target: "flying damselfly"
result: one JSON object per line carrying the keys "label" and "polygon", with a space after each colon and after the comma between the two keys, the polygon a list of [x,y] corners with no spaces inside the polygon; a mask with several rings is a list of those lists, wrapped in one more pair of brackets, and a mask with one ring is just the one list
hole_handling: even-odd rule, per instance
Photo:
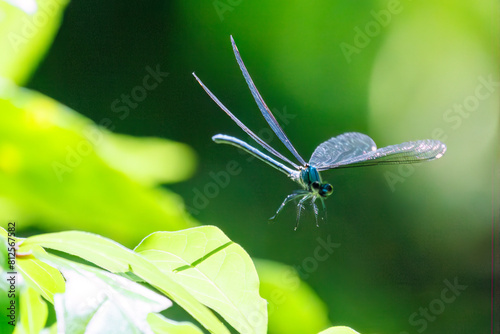
{"label": "flying damselfly", "polygon": [[297,229],[301,213],[305,204],[309,199],[313,208],[317,226],[319,209],[316,204],[317,199],[321,200],[322,210],[326,221],[326,211],[324,200],[334,192],[331,184],[322,180],[320,172],[332,169],[390,164],[409,164],[437,159],[443,156],[446,151],[446,145],[438,140],[425,140],[411,141],[378,149],[374,141],[367,135],[356,132],[348,132],[332,138],[322,143],[316,148],[308,163],[301,157],[288,138],[258,91],[244,64],[233,38],[231,37],[232,48],[238,64],[253,96],[263,116],[273,131],[297,160],[298,164],[292,161],[280,153],[260,138],[232,114],[204,84],[193,72],[193,75],[213,101],[241,128],[262,147],[280,161],[273,158],[241,140],[231,136],[219,134],[212,137],[214,142],[232,145],[245,151],[286,175],[301,186],[301,189],[295,191],[286,197],[274,215],[270,220],[274,220],[289,201],[298,200],[297,209],[297,218],[295,229]]}

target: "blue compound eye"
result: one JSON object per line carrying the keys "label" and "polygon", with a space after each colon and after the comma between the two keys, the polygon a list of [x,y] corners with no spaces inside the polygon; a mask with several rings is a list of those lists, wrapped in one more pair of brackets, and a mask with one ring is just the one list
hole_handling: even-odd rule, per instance
{"label": "blue compound eye", "polygon": [[333,193],[333,188],[331,184],[324,184],[324,186],[322,188],[321,196],[327,197]]}
{"label": "blue compound eye", "polygon": [[312,189],[317,190],[319,190],[320,186],[319,182],[316,181],[311,184]]}

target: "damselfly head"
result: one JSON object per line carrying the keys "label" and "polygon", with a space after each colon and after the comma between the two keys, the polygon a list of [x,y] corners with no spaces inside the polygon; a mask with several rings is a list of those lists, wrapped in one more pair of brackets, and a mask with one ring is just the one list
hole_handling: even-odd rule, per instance
{"label": "damselfly head", "polygon": [[324,198],[328,197],[329,196],[333,193],[333,188],[331,184],[327,183],[321,183],[317,181],[315,181],[311,183],[311,185],[312,191],[316,192],[318,195]]}

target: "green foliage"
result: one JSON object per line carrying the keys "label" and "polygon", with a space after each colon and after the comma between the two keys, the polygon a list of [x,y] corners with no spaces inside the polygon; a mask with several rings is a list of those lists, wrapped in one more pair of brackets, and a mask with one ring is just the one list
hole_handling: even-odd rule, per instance
{"label": "green foliage", "polygon": [[[41,94],[15,85],[24,83],[50,45],[61,20],[62,13],[68,1],[12,1],[0,1],[0,108],[2,115],[0,126],[0,181],[4,185],[0,191],[0,220],[6,221],[13,217],[23,221],[23,230],[35,224],[38,229],[51,230],[65,228],[88,230],[107,235],[113,235],[115,239],[125,242],[136,243],[135,237],[161,229],[176,230],[197,224],[184,212],[182,202],[177,195],[157,186],[161,183],[177,182],[190,177],[195,167],[194,152],[186,145],[158,138],[133,138],[129,136],[113,134],[108,130],[115,128],[110,118],[104,118],[97,124],[72,110]],[[148,225],[140,224],[147,215]]]}
{"label": "green foliage", "polygon": [[360,334],[350,328],[343,326],[337,326],[326,329],[318,334]]}
{"label": "green foliage", "polygon": [[[82,258],[114,273],[126,273],[130,271],[171,298],[182,307],[207,328],[217,332],[224,333],[228,332],[216,317],[181,286],[174,281],[172,272],[162,272],[147,260],[130,250],[117,243],[105,238],[88,233],[76,232],[61,232],[50,234],[40,235],[27,239],[23,246],[28,247],[32,244],[42,246],[71,254]],[[38,255],[43,257],[43,253],[37,253]]]}
{"label": "green foliage", "polygon": [[227,322],[240,332],[244,333],[248,332],[265,333],[267,326],[267,316],[266,301],[259,296],[259,279],[253,263],[241,246],[231,242],[229,238],[217,228],[212,226],[205,226],[176,232],[157,232],[144,239],[134,250],[159,268],[163,272],[174,272],[176,281],[197,298],[200,302],[221,314]]}
{"label": "green foliage", "polygon": [[[198,334],[204,332],[190,321],[175,321],[159,313],[176,303],[206,330],[218,334],[230,333],[230,327],[241,333],[267,333],[269,303],[259,295],[279,291],[288,300],[272,318],[270,332],[295,330],[299,332],[315,332],[328,325],[325,308],[313,291],[296,276],[294,286],[280,285],[277,276],[286,268],[278,263],[259,261],[261,283],[252,260],[241,246],[233,242],[218,228],[211,226],[188,228],[198,224],[185,212],[181,198],[158,185],[182,181],[190,177],[195,170],[195,157],[192,149],[183,144],[159,138],[139,138],[111,133],[115,126],[107,117],[96,123],[45,95],[22,87],[48,48],[59,26],[67,1],[0,1],[0,99],[1,118],[0,129],[0,221],[10,221],[12,217],[22,221],[21,230],[32,226],[43,230],[81,229],[112,236],[117,241],[132,243],[139,237],[158,230],[182,230],[174,232],[155,232],[146,237],[133,251],[117,242],[93,233],[71,231],[36,235],[22,239],[0,228],[1,255],[0,306],[5,310],[13,301],[16,306],[16,327],[2,321],[0,329],[2,333],[127,333],[176,333]],[[18,274],[14,294],[6,276],[12,262]],[[55,315],[55,321],[49,317],[49,308]],[[214,312],[224,319],[229,326],[221,322]]]}
{"label": "green foliage", "polygon": [[14,333],[16,334],[27,333],[40,333],[45,326],[48,313],[48,308],[46,303],[37,291],[29,287],[24,289],[23,289],[20,295],[20,321]]}
{"label": "green foliage", "polygon": [[[64,293],[64,278],[58,270],[38,259],[30,256],[22,257],[17,260],[17,269],[23,276],[27,284],[30,286],[40,294],[47,300],[53,303],[55,293]],[[36,250],[39,254],[44,254],[45,250],[38,246],[33,246],[29,251]],[[23,251],[27,247],[21,247],[19,251]]]}
{"label": "green foliage", "polygon": [[[59,331],[78,333],[108,332],[113,333],[201,333],[195,324],[171,320],[157,314],[172,304],[166,297],[170,298],[181,306],[209,331],[216,333],[230,333],[209,310],[197,302],[203,303],[219,314],[240,333],[267,333],[267,304],[259,295],[259,281],[255,267],[247,253],[215,227],[204,226],[175,232],[158,232],[147,237],[132,251],[111,240],[93,234],[75,231],[36,235],[23,240],[20,252],[31,252],[30,256],[19,256],[17,261],[24,270],[19,270],[27,285],[21,294],[20,320],[17,324],[16,331],[26,333],[38,332],[45,324],[47,317],[47,306],[39,291],[44,292],[44,297],[55,309]],[[322,315],[301,317],[315,311],[324,312],[319,301],[312,291],[295,276],[297,286],[285,293],[288,310],[297,312],[298,319],[308,319],[314,327],[320,321],[326,322]],[[263,280],[269,286],[277,281],[274,276],[286,267],[270,262],[261,262]],[[47,253],[44,248],[51,249],[89,261],[101,268],[92,267]],[[145,285],[140,284],[130,279],[132,275],[140,277]],[[45,267],[26,266],[26,263],[43,263]],[[51,293],[56,280],[58,284],[53,299]],[[50,275],[40,275],[39,271],[49,271]],[[60,272],[66,281],[59,282]],[[280,293],[288,289],[279,285]],[[164,297],[150,289],[155,287]],[[306,310],[301,312],[299,304]],[[295,320],[296,326],[301,322]]]}
{"label": "green foliage", "polygon": [[64,275],[66,279],[66,293],[56,295],[54,306],[58,321],[58,331],[69,333],[84,333],[97,330],[107,333],[146,333],[150,329],[146,319],[150,312],[159,312],[172,305],[168,299],[138,284],[120,276],[97,269],[63,260],[56,257],[50,256],[45,258],[50,263],[54,264]]}
{"label": "green foliage", "polygon": [[203,332],[197,327],[193,324],[188,322],[177,322],[169,319],[157,313],[150,313],[147,318],[148,323],[150,324],[155,334],[202,334]]}
{"label": "green foliage", "polygon": [[10,1],[0,1],[0,51],[0,77],[8,78],[17,83],[24,83],[31,73],[36,67],[41,58],[48,49],[59,27],[64,9],[69,1],[65,0],[53,1],[26,1],[12,0]]}
{"label": "green foliage", "polygon": [[328,312],[325,305],[311,288],[306,283],[302,281],[294,268],[272,261],[271,260],[254,260],[259,274],[260,282],[260,294],[268,301],[269,317],[269,333],[280,333],[299,334],[316,333],[329,325]]}
{"label": "green foliage", "polygon": [[[194,167],[194,157],[191,149],[184,145],[156,138],[134,139],[127,136],[113,134],[66,107],[39,93],[20,88],[6,81],[0,81],[0,108],[3,112],[0,124],[0,182],[5,185],[0,191],[0,219],[5,221],[14,215],[23,221],[23,228],[36,222],[38,228],[52,229],[66,227],[90,230],[114,236],[117,240],[130,241],[140,235],[162,229],[178,229],[191,226],[195,223],[183,210],[181,200],[173,193],[156,187],[156,183],[179,181],[189,176]],[[140,223],[147,215],[149,224]],[[139,161],[132,165],[129,161]]]}
{"label": "green foliage", "polygon": [[[320,333],[322,334],[357,334],[351,328],[331,325],[327,307],[312,288],[333,290],[327,300],[335,323],[358,317],[374,328],[408,326],[407,315],[436,296],[420,293],[426,299],[421,303],[393,297],[402,293],[387,287],[391,279],[409,289],[409,284],[433,271],[441,277],[455,270],[468,279],[464,270],[469,260],[475,277],[477,247],[489,232],[491,147],[497,142],[498,100],[497,78],[488,87],[479,85],[496,73],[496,58],[488,53],[499,32],[484,22],[493,22],[489,3],[460,0],[429,3],[407,2],[399,14],[383,18],[391,2],[328,3],[321,9],[292,2],[285,4],[214,1],[195,8],[190,2],[181,2],[168,13],[186,29],[181,43],[168,36],[169,63],[193,68],[193,57],[224,39],[224,57],[230,57],[227,26],[239,42],[251,71],[270,105],[287,103],[289,116],[284,119],[301,153],[337,132],[370,130],[382,146],[409,139],[438,137],[448,143],[447,159],[440,160],[440,167],[380,172],[381,183],[392,172],[391,192],[405,181],[409,191],[401,191],[390,202],[374,178],[350,177],[346,171],[337,181],[362,190],[363,201],[347,196],[337,196],[337,203],[352,215],[333,211],[335,223],[356,221],[357,224],[330,224],[321,233],[342,226],[348,253],[330,272],[322,266],[310,286],[302,281],[293,267],[266,260],[254,260],[216,226],[192,227],[199,224],[186,212],[182,198],[162,185],[187,180],[196,170],[196,157],[190,146],[161,138],[142,138],[112,133],[119,127],[106,114],[114,97],[87,94],[96,90],[77,87],[79,95],[106,106],[86,111],[97,123],[45,95],[23,87],[42,59],[60,26],[67,1],[0,0],[0,221],[20,220],[18,235],[38,233],[26,239],[17,251],[16,270],[19,273],[14,298],[9,293],[6,230],[0,229],[0,308],[4,310],[13,302],[17,305],[17,327],[0,321],[0,333],[57,333],[58,328],[69,333]],[[216,107],[199,90],[200,102],[178,93],[193,87],[177,79],[170,91],[177,99],[148,99],[148,110],[168,108],[165,116],[171,129],[189,124],[189,116],[212,130],[221,120],[192,110],[203,110],[206,101],[211,109]],[[239,217],[237,231],[262,236],[250,212],[267,200],[239,190],[226,211],[214,210],[206,222],[224,223],[221,216]],[[244,246],[250,253],[259,247],[287,255],[287,248],[308,249],[308,239],[279,229],[285,245],[269,234],[261,238],[246,238]],[[358,31],[381,19],[390,21],[347,58],[341,44],[361,42]],[[217,55],[202,56],[206,69],[237,72]],[[108,77],[115,70],[109,63],[96,71],[94,83],[107,89]],[[68,92],[58,79],[44,73],[37,79],[51,84],[41,85],[44,93],[52,87]],[[150,41],[149,50],[133,43],[141,63],[164,41]],[[67,65],[59,53],[40,70],[52,67],[66,75]],[[116,45],[93,35],[94,44],[105,61],[107,44],[116,49]],[[197,178],[195,188],[214,184],[214,171],[207,172],[206,184]],[[232,76],[218,76],[229,97],[237,96],[226,80]],[[116,95],[123,87],[118,84],[120,71],[109,88]],[[228,106],[247,108],[252,98],[241,102],[229,101]],[[89,56],[63,53],[76,64]],[[173,302],[187,314],[169,313]],[[440,249],[425,257],[436,238]],[[374,303],[353,304],[362,295]],[[39,231],[83,230],[38,235]],[[425,224],[438,230],[429,239]],[[392,235],[387,231],[403,229],[404,237]],[[210,25],[211,39],[199,32]],[[172,138],[195,138],[193,131]],[[189,184],[176,190],[192,195]],[[387,266],[393,263],[401,272],[391,273]],[[268,182],[274,176],[259,175],[259,181]],[[453,106],[475,103],[458,112]],[[440,272],[444,261],[454,270]],[[410,214],[405,211],[411,202],[417,206]],[[270,38],[252,40],[264,32]],[[196,42],[196,52],[184,46]],[[379,324],[380,314],[392,314]],[[430,288],[413,283],[421,292]],[[150,126],[150,117],[144,117],[144,126]],[[397,249],[408,249],[407,258]],[[248,178],[248,190],[256,178]],[[437,211],[442,219],[430,219]],[[455,269],[449,258],[458,259]],[[129,249],[148,235],[134,250]],[[440,20],[428,20],[439,13]],[[476,145],[480,135],[484,146]],[[359,211],[360,203],[370,203]]]}

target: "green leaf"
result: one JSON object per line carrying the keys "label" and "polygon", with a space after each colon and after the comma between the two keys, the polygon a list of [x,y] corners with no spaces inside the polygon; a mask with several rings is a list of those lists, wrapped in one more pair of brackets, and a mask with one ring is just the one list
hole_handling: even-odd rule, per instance
{"label": "green leaf", "polygon": [[267,316],[266,301],[259,296],[259,280],[254,266],[250,258],[241,246],[234,243],[221,231],[217,228],[212,226],[202,226],[181,231],[173,232],[156,232],[146,238],[136,247],[136,251],[158,267],[164,273],[174,273],[173,278],[201,302],[219,313],[230,324],[238,331],[244,333],[267,333]]}
{"label": "green leaf", "polygon": [[133,179],[145,185],[151,186],[161,183],[169,183],[182,181],[191,177],[195,170],[195,156],[193,150],[187,145],[159,138],[135,138],[130,136],[114,134],[107,134],[99,149],[102,157],[108,164],[117,170],[121,171]]}
{"label": "green leaf", "polygon": [[13,0],[7,1],[0,1],[0,51],[0,77],[8,78],[17,83],[21,83],[25,82],[33,70],[35,69],[42,57],[48,49],[60,25],[63,12],[68,2],[65,0],[53,1],[29,0],[31,1]]}
{"label": "green leaf", "polygon": [[[46,299],[52,303],[54,302],[54,294],[64,292],[65,283],[64,279],[59,271],[48,264],[41,261],[33,256],[26,256],[16,258],[16,265],[17,269],[24,279],[27,285],[39,293]],[[41,247],[33,245],[32,247],[28,247],[23,244],[18,251],[23,252],[29,250],[36,250],[40,253],[46,253]]]}
{"label": "green leaf", "polygon": [[45,254],[44,259],[59,269],[66,279],[66,288],[65,293],[55,295],[55,307],[59,332],[72,333],[152,333],[149,325],[146,319],[148,314],[152,312],[159,312],[171,306],[171,301],[164,297],[139,284],[114,274],[88,266],[79,264],[51,255]]}
{"label": "green leaf", "polygon": [[59,251],[78,256],[82,258],[114,273],[127,272],[129,269],[129,264],[137,259],[137,255],[127,248],[107,238],[92,233],[76,231],[65,231],[67,232],[50,233],[37,235],[27,238],[23,244],[23,247],[29,248],[33,245],[37,245],[46,248],[54,249]]}
{"label": "green leaf", "polygon": [[[112,127],[106,122],[101,127],[72,110],[41,94],[18,87],[9,82],[0,80],[0,164],[0,220],[8,221],[11,213],[23,220],[23,228],[36,223],[38,228],[50,230],[57,229],[85,229],[135,244],[139,241],[137,236],[160,230],[174,230],[194,226],[194,221],[185,211],[180,197],[163,188],[143,186],[166,181],[172,182],[184,179],[194,168],[194,154],[186,145],[156,138],[139,139],[110,133],[105,126]],[[147,169],[144,165],[156,165]],[[147,215],[147,224],[142,223]]]}
{"label": "green leaf", "polygon": [[320,333],[317,334],[361,334],[348,327],[344,326],[334,326],[336,327],[332,327],[320,332]]}
{"label": "green leaf", "polygon": [[154,313],[150,313],[147,318],[147,320],[155,334],[204,334],[201,330],[193,324],[189,322],[177,322],[164,317],[160,314]]}
{"label": "green leaf", "polygon": [[6,229],[1,226],[0,227],[0,236],[6,239],[8,235],[8,233],[7,233]]}
{"label": "green leaf", "polygon": [[268,301],[269,323],[269,333],[277,333],[299,334],[316,333],[322,329],[330,325],[328,318],[328,311],[326,306],[312,289],[312,288],[302,281],[294,268],[277,262],[266,260],[254,259],[260,279],[260,294]]}
{"label": "green leaf", "polygon": [[1,227],[0,228],[0,268],[4,271],[10,271],[8,261],[9,261],[8,254],[8,247],[7,234],[6,230]]}
{"label": "green leaf", "polygon": [[[57,250],[80,257],[112,272],[117,273],[122,273],[131,271],[148,283],[155,287],[177,303],[189,313],[206,328],[215,333],[230,333],[213,313],[200,303],[180,285],[172,279],[173,273],[163,273],[151,263],[141,256],[113,241],[90,233],[71,231],[40,235],[27,238],[22,247],[28,248],[33,245],[37,245]],[[43,257],[44,253],[39,253],[34,250],[34,255]]]}
{"label": "green leaf", "polygon": [[41,334],[57,334],[57,323],[54,323],[53,325],[48,328],[43,329],[40,333]]}
{"label": "green leaf", "polygon": [[41,297],[37,291],[28,287],[22,291],[21,290],[19,309],[20,320],[16,327],[15,334],[19,334],[23,333],[30,334],[38,334],[44,327],[47,319],[48,309],[46,302]]}

